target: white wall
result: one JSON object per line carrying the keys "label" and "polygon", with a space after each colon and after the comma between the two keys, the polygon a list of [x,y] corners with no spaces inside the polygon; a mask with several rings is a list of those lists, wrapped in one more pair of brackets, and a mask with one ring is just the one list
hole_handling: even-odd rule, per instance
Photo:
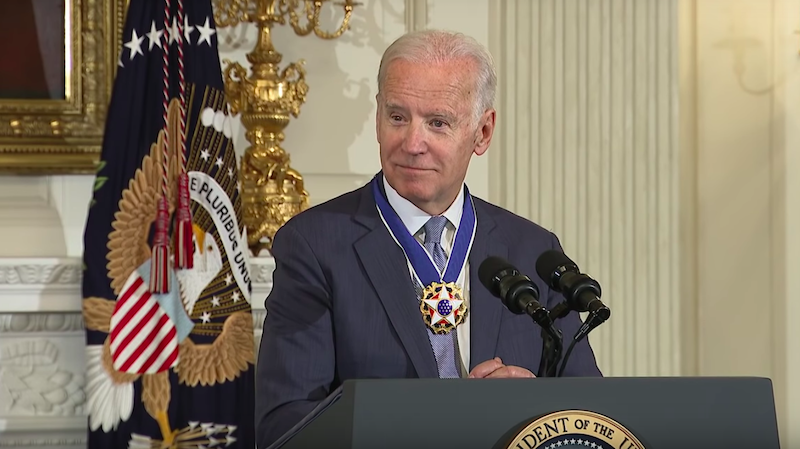
{"label": "white wall", "polygon": [[772,378],[784,446],[793,447],[800,444],[800,394],[795,381],[800,378],[800,335],[793,320],[800,306],[800,287],[796,275],[800,266],[800,219],[798,174],[800,131],[796,124],[800,118],[800,73],[798,67],[800,2],[796,0],[683,0],[681,15],[682,51],[681,87],[684,167],[682,174],[688,181],[683,209],[687,211],[684,229],[686,260],[693,262],[693,275],[686,280],[685,291],[694,295],[692,331],[697,336],[690,350],[693,360],[687,374],[761,376]]}
{"label": "white wall", "polygon": [[774,9],[775,31],[773,35],[780,51],[776,53],[777,80],[786,80],[784,89],[779,89],[775,107],[779,123],[776,141],[783,143],[783,157],[773,157],[773,166],[779,174],[776,181],[778,193],[774,201],[777,210],[774,216],[773,231],[780,236],[775,242],[776,260],[772,263],[775,295],[782,304],[773,314],[773,320],[777,322],[773,333],[774,351],[779,362],[775,364],[778,379],[783,388],[781,402],[784,407],[784,440],[793,445],[800,444],[800,337],[800,329],[795,320],[800,314],[800,261],[800,177],[796,174],[800,164],[800,92],[800,43],[797,32],[800,27],[800,0],[778,2]]}

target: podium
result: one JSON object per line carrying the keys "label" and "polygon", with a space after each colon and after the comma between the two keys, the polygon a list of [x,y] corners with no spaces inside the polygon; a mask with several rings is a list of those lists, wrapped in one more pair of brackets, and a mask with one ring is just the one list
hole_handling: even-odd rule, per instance
{"label": "podium", "polygon": [[609,449],[672,449],[676,448],[779,449],[776,414],[771,380],[763,378],[732,377],[610,378],[462,379],[379,379],[347,381],[271,448],[296,449],[306,448],[353,449],[467,449]]}

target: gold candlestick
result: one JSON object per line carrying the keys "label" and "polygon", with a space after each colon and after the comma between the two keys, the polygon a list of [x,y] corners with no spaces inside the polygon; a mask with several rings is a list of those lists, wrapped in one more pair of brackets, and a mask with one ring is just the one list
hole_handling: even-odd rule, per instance
{"label": "gold candlestick", "polygon": [[[305,79],[304,60],[288,64],[283,70],[278,69],[283,56],[275,50],[271,38],[271,27],[276,24],[284,25],[288,16],[290,26],[300,37],[313,33],[323,39],[334,39],[342,35],[348,28],[353,9],[360,4],[349,0],[336,4],[344,7],[344,18],[338,29],[331,33],[321,30],[319,21],[321,9],[329,0],[213,0],[216,27],[231,27],[243,23],[254,23],[258,29],[257,43],[246,59],[251,63],[251,75],[239,63],[224,60],[225,68],[223,72],[226,94],[233,114],[241,113],[241,121],[246,130],[246,138],[251,145],[245,150],[241,163],[240,177],[242,184],[243,221],[247,229],[249,250],[256,256],[264,249],[271,251],[272,240],[278,229],[292,217],[308,207],[308,193],[305,189],[302,175],[290,166],[290,156],[280,145],[284,138],[283,130],[289,123],[291,116],[298,117],[301,105],[305,102],[308,89]],[[301,26],[298,11],[302,4],[307,24]]]}

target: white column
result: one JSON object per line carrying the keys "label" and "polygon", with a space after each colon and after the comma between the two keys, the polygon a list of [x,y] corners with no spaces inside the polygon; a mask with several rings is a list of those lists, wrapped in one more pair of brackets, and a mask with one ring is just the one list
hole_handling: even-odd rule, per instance
{"label": "white column", "polygon": [[495,3],[492,37],[500,79],[498,131],[492,163],[491,199],[557,233],[568,255],[603,285],[603,301],[612,308],[611,320],[593,332],[590,339],[605,375],[677,375],[681,370],[679,322],[678,245],[678,122],[677,0],[506,0]]}
{"label": "white column", "polygon": [[775,132],[778,148],[772,157],[774,177],[772,184],[782,197],[776,198],[773,214],[773,229],[777,237],[773,242],[775,263],[770,266],[774,281],[772,324],[772,351],[775,355],[773,379],[776,391],[780,395],[777,400],[781,429],[781,444],[786,447],[800,447],[800,386],[797,381],[800,377],[800,328],[795,322],[800,313],[800,219],[800,176],[797,171],[800,166],[800,128],[796,125],[800,114],[800,79],[798,75],[800,46],[796,33],[800,26],[800,0],[782,0],[776,2],[773,16],[776,24],[772,33],[776,43],[776,80],[787,80],[778,87],[773,114],[779,114]]}
{"label": "white column", "polygon": [[53,204],[46,178],[39,177],[5,176],[0,178],[0,248],[0,257],[51,257],[66,256],[66,247],[63,236],[61,219]]}

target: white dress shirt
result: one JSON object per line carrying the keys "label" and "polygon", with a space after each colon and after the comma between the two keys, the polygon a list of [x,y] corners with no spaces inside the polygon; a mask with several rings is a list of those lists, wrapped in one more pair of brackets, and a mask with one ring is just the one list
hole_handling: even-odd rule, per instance
{"label": "white dress shirt", "polygon": [[[412,203],[398,194],[389,184],[384,176],[383,182],[388,202],[397,214],[408,230],[422,245],[424,241],[424,225],[432,216],[420,209]],[[441,245],[449,259],[456,233],[463,213],[464,191],[463,186],[457,197],[451,206],[442,214],[448,221],[442,235]],[[457,328],[457,342],[460,355],[462,377],[466,377],[469,371],[470,355],[470,341],[469,312],[466,318]],[[469,309],[469,275],[468,259],[456,282],[463,291],[463,299]],[[413,275],[413,269],[409,261],[409,274]]]}

